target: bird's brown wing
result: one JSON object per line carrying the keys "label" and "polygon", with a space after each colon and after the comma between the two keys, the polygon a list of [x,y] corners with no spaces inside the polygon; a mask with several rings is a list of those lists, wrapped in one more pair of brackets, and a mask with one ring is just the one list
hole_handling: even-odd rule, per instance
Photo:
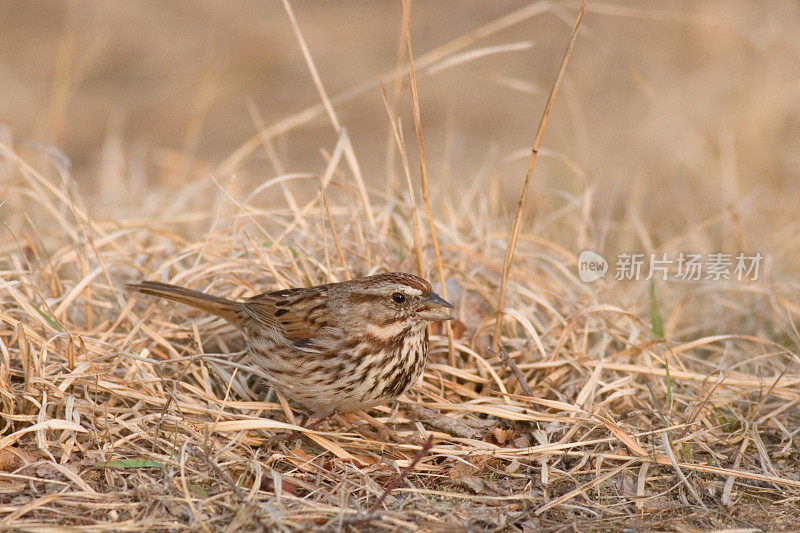
{"label": "bird's brown wing", "polygon": [[299,348],[309,346],[312,341],[320,337],[320,331],[330,324],[326,304],[326,295],[324,290],[293,289],[266,293],[252,297],[244,302],[244,308],[251,317],[263,325],[279,329],[287,339]]}

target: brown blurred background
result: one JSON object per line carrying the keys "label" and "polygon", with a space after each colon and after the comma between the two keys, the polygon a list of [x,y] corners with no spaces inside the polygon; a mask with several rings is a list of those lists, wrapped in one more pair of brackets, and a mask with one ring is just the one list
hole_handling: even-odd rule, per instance
{"label": "brown blurred background", "polygon": [[[530,218],[584,201],[591,189],[590,236],[595,249],[662,247],[692,251],[759,249],[786,265],[798,257],[798,218],[800,151],[800,3],[723,1],[591,2],[546,134],[531,196]],[[174,192],[190,181],[206,180],[230,154],[256,133],[258,119],[268,126],[321,102],[286,13],[280,1],[135,1],[35,2],[8,0],[0,4],[0,104],[2,124],[18,146],[53,146],[72,160],[72,172],[97,216],[112,216],[120,209],[130,209],[131,191]],[[453,191],[454,205],[471,185],[495,180],[510,211],[517,198],[532,140],[577,10],[577,2],[463,1],[433,2],[416,0],[410,9],[415,58],[517,10],[542,6],[541,14],[520,19],[492,36],[472,40],[454,56],[482,49],[487,55],[420,72],[420,95],[429,169],[438,191]],[[401,26],[400,2],[349,1],[332,3],[293,0],[292,7],[330,97],[382,77],[391,94]],[[352,140],[368,186],[379,192],[387,183],[387,117],[379,88],[373,86],[335,107]],[[321,173],[326,164],[320,149],[332,151],[338,136],[323,114],[274,139],[283,172]],[[235,168],[240,180],[255,185],[277,174],[260,148]],[[406,82],[399,107],[414,172],[417,158]],[[573,247],[567,235],[576,225],[556,220],[531,229]]]}

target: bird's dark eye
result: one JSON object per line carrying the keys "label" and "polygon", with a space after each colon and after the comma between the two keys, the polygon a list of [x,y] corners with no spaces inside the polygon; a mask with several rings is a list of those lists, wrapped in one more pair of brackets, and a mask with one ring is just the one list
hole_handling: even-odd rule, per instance
{"label": "bird's dark eye", "polygon": [[406,298],[404,294],[400,292],[396,292],[391,295],[392,300],[396,303],[400,304],[404,303]]}

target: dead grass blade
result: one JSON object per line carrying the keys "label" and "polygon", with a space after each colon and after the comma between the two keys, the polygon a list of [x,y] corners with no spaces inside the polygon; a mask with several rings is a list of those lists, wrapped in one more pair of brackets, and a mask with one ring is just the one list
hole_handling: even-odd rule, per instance
{"label": "dead grass blade", "polygon": [[525,205],[534,165],[554,101],[562,79],[577,36],[577,32],[584,15],[587,0],[583,0],[571,33],[570,38],[539,124],[534,141],[531,155],[522,190],[517,205],[508,245],[503,265],[503,272],[497,306],[497,319],[492,342],[492,349],[497,350],[499,346],[502,327],[501,313],[505,306],[507,285],[519,233],[523,210]]}
{"label": "dead grass blade", "polygon": [[[419,156],[422,197],[426,210],[436,262],[438,276],[441,286],[441,296],[446,300],[448,296],[442,262],[433,215],[431,209],[429,194],[429,188],[421,121],[416,75],[412,50],[411,37],[408,19],[408,0],[403,0],[403,16],[410,67],[409,71],[413,114],[417,139]],[[452,327],[449,321],[444,323],[447,332],[449,355],[449,362],[451,366],[456,366],[455,351],[453,345],[453,336]]]}

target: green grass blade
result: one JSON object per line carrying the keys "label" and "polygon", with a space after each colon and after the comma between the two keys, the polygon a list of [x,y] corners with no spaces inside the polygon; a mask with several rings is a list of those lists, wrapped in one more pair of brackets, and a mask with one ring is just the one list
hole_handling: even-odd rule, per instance
{"label": "green grass blade", "polygon": [[658,311],[654,280],[651,280],[649,288],[650,302],[649,308],[652,331],[655,337],[659,339],[664,339],[664,334],[663,321],[661,316]]}
{"label": "green grass blade", "polygon": [[31,304],[32,306],[40,315],[46,322],[59,332],[63,332],[62,327],[55,320],[45,313],[35,305]]}

